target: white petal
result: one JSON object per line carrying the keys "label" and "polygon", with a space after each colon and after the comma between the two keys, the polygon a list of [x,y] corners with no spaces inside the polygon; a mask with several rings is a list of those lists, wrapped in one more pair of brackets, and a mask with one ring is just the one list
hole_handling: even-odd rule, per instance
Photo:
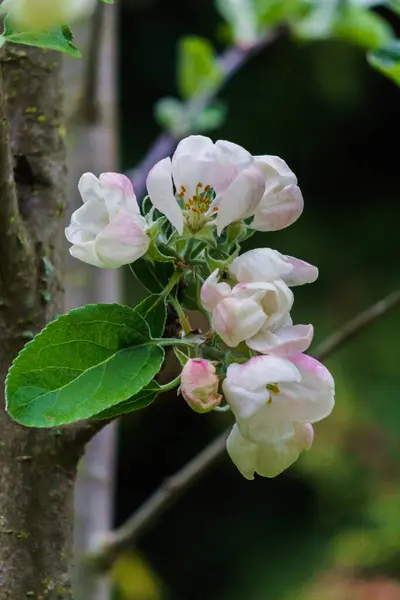
{"label": "white petal", "polygon": [[71,224],[65,229],[65,234],[68,240],[72,243],[78,243],[82,242],[93,241],[95,237],[109,222],[107,209],[104,200],[101,198],[89,200],[73,213],[71,217]]}
{"label": "white petal", "polygon": [[96,200],[103,199],[103,195],[102,188],[100,184],[99,179],[92,173],[88,172],[83,174],[80,179],[78,183],[78,189],[80,193],[82,200],[84,203],[90,200]]}
{"label": "white petal", "polygon": [[227,345],[231,347],[236,347],[239,343],[252,336],[261,328],[266,319],[266,316],[258,303],[252,299],[241,299],[228,297],[219,302],[212,316],[212,321],[213,327]]}
{"label": "white petal", "polygon": [[296,221],[303,212],[304,202],[300,189],[297,185],[290,185],[279,191],[273,191],[266,193],[256,209],[254,218],[250,227],[259,231],[275,231],[280,230],[290,225]]}
{"label": "white petal", "polygon": [[266,193],[269,193],[273,190],[282,189],[288,185],[297,184],[297,178],[286,162],[279,157],[270,155],[264,155],[262,156],[255,156],[255,162],[262,172],[266,180]]}
{"label": "white petal", "polygon": [[214,188],[218,186],[219,177],[221,172],[216,155],[215,147],[210,138],[198,135],[193,135],[182,140],[178,145],[172,159],[172,170],[173,178],[178,194],[183,186],[185,193],[185,199],[193,197],[196,193],[196,189],[199,183],[204,187],[208,185]]}
{"label": "white petal", "polygon": [[307,422],[311,423],[316,422],[328,416],[332,411],[334,404],[334,398],[335,390],[333,378],[327,369],[315,359],[304,354],[300,354],[295,357],[291,357],[290,361],[296,366],[301,376],[301,381],[296,383],[283,383],[279,386],[281,391],[279,395],[279,400],[287,414],[295,421],[303,423]]}
{"label": "white petal", "polygon": [[119,210],[124,210],[133,214],[140,214],[139,208],[131,181],[124,175],[110,172],[101,174],[99,179],[109,214],[110,219],[114,218]]}
{"label": "white petal", "polygon": [[201,289],[201,301],[204,308],[210,312],[212,312],[217,306],[220,301],[231,295],[231,287],[225,282],[218,283],[218,277],[219,271],[217,268],[205,281]]}
{"label": "white petal", "polygon": [[89,242],[84,242],[78,245],[73,245],[69,250],[70,254],[75,258],[81,261],[96,267],[102,268],[104,267],[103,263],[99,258],[96,252],[94,240]]}
{"label": "white petal", "polygon": [[225,140],[218,140],[215,145],[219,163],[228,165],[228,164],[237,166],[237,173],[249,167],[254,164],[254,158],[249,152],[239,145]]}
{"label": "white petal", "polygon": [[256,356],[243,364],[233,364],[228,367],[226,380],[227,384],[232,384],[247,390],[255,391],[265,388],[267,384],[271,384],[279,382],[300,382],[301,378],[299,371],[291,361],[282,358],[270,356]]}
{"label": "white petal", "polygon": [[284,327],[273,333],[267,329],[268,321],[259,332],[246,342],[249,347],[254,350],[264,354],[272,354],[272,355],[285,358],[299,354],[307,350],[311,343],[313,335],[313,329],[312,325],[300,325]]}
{"label": "white petal", "polygon": [[142,217],[132,215],[125,211],[120,211],[118,214],[102,232],[96,237],[96,252],[104,268],[117,268],[123,265],[132,263],[145,254],[149,246],[150,241],[144,230],[146,222]]}
{"label": "white petal", "polygon": [[247,439],[255,443],[273,443],[290,438],[293,434],[294,430],[294,423],[287,416],[279,403],[270,398],[265,404],[248,417],[242,417],[242,411],[232,409],[236,419],[241,434]]}
{"label": "white petal", "polygon": [[310,448],[313,440],[313,430],[311,425],[307,424],[295,424],[293,436],[289,439],[281,440],[274,444],[261,444],[257,445],[257,455],[256,472],[260,475],[266,477],[275,477],[292,465],[298,458],[301,452]]}
{"label": "white petal", "polygon": [[175,198],[173,190],[171,159],[165,158],[157,163],[149,173],[146,181],[148,193],[153,204],[158,210],[166,216],[171,223],[181,235],[183,232],[183,217],[182,212]]}
{"label": "white petal", "polygon": [[251,166],[238,174],[221,198],[217,198],[218,213],[216,218],[217,232],[219,236],[226,226],[235,221],[244,219],[253,215],[263,195],[265,187],[265,182],[261,172],[255,167]]}
{"label": "white petal", "polygon": [[241,434],[236,424],[235,424],[232,429],[227,441],[227,451],[231,459],[241,473],[246,479],[250,480],[254,479],[254,474],[256,470],[257,454],[257,445],[245,439]]}
{"label": "white petal", "polygon": [[294,302],[294,297],[293,293],[284,282],[280,280],[273,281],[274,290],[267,293],[261,301],[261,304],[264,311],[268,318],[266,324],[269,330],[274,331],[282,327],[287,320],[289,314]]}
{"label": "white petal", "polygon": [[278,279],[282,279],[294,269],[287,258],[277,251],[269,248],[260,248],[246,252],[235,259],[228,268],[230,273],[240,282],[271,282]]}
{"label": "white petal", "polygon": [[284,256],[292,266],[292,270],[286,275],[282,277],[287,284],[292,287],[309,283],[313,283],[318,277],[318,268],[306,262],[296,258],[289,256]]}

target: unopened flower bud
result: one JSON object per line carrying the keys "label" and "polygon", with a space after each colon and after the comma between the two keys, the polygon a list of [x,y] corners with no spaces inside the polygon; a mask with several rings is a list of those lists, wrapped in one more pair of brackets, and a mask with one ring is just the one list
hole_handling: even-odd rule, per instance
{"label": "unopened flower bud", "polygon": [[182,371],[181,376],[181,384],[180,391],[188,404],[195,412],[202,413],[209,412],[221,403],[222,395],[218,393],[219,381],[214,364],[209,361],[201,359],[189,359]]}

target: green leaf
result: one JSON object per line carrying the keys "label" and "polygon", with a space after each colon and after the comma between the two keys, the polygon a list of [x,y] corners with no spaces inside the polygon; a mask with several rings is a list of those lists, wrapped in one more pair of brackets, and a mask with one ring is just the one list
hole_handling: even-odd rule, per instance
{"label": "green leaf", "polygon": [[138,280],[139,282],[148,292],[157,294],[163,291],[165,287],[168,283],[174,272],[174,267],[172,263],[152,263],[144,259],[140,259],[132,264],[130,268],[132,272]]}
{"label": "green leaf", "polygon": [[20,30],[15,24],[11,23],[9,18],[4,19],[4,26],[3,39],[10,42],[55,50],[68,54],[76,58],[81,56],[79,49],[72,43],[73,36],[71,31],[68,26],[64,26],[59,29],[48,32],[26,31]]}
{"label": "green leaf", "polygon": [[181,303],[184,308],[188,310],[198,310],[201,305],[200,300],[200,296],[202,281],[191,273],[188,273],[185,280],[185,286],[183,286]]}
{"label": "green leaf", "polygon": [[88,418],[122,402],[137,394],[148,384],[161,368],[164,356],[163,349],[150,343],[150,333],[148,325],[142,316],[129,307],[99,304],[76,309],[52,322],[23,349],[14,362],[9,372],[6,382],[7,409],[14,420],[26,426],[45,427],[60,425]]}
{"label": "green leaf", "polygon": [[394,81],[398,85],[400,86],[400,40],[393,40],[391,43],[368,54],[368,60],[371,65],[379,71]]}
{"label": "green leaf", "polygon": [[375,49],[386,44],[393,38],[394,34],[393,30],[385,19],[376,13],[361,7],[349,5],[341,12],[333,29],[333,37],[342,40],[350,42],[369,50]]}
{"label": "green leaf", "polygon": [[157,294],[153,294],[145,299],[133,309],[145,319],[149,326],[153,338],[160,338],[164,333],[167,315],[167,310],[164,298]]}
{"label": "green leaf", "polygon": [[217,85],[221,81],[222,75],[221,69],[216,59],[213,47],[208,40],[198,37],[190,36],[182,39],[179,45],[178,68],[178,85],[179,91],[183,98],[189,98],[201,93],[208,91]]}
{"label": "green leaf", "polygon": [[256,8],[253,0],[216,0],[216,6],[222,16],[230,26],[232,30],[234,41],[240,45],[247,46],[251,46],[258,41],[259,34],[258,17],[256,12]]}
{"label": "green leaf", "polygon": [[[154,401],[158,394],[158,392],[144,388],[136,395],[129,399],[99,413],[92,418],[104,420],[115,418],[121,415],[130,413],[147,407]],[[156,382],[152,382],[153,385]]]}
{"label": "green leaf", "polygon": [[182,367],[184,367],[188,361],[189,359],[189,357],[181,350],[177,347],[174,347],[174,352],[177,359]]}

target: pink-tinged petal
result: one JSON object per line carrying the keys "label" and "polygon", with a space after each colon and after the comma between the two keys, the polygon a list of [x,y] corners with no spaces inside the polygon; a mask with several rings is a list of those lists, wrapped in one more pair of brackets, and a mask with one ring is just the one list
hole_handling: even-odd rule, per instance
{"label": "pink-tinged petal", "polygon": [[83,174],[80,179],[78,183],[78,189],[81,196],[83,203],[87,202],[91,200],[98,200],[103,199],[103,195],[102,188],[100,184],[99,179],[92,173],[88,172]]}
{"label": "pink-tinged petal", "polygon": [[335,387],[333,378],[326,367],[313,358],[304,354],[300,354],[290,358],[290,362],[297,368],[301,376],[301,381],[297,383],[281,383],[280,388],[279,400],[284,411],[295,421],[302,423],[314,423],[328,416],[331,412],[334,406]]}
{"label": "pink-tinged petal", "polygon": [[264,326],[261,331],[250,339],[246,341],[247,345],[252,349],[263,354],[269,354],[280,357],[285,358],[296,355],[307,350],[311,343],[313,336],[313,329],[312,325],[297,325],[293,326],[284,327],[273,333]]}
{"label": "pink-tinged petal", "polygon": [[222,397],[218,392],[219,382],[215,367],[211,362],[201,359],[189,359],[182,371],[181,376],[181,385],[180,390],[183,396],[191,408],[197,412],[201,413],[205,413],[212,410],[221,403]]}
{"label": "pink-tinged petal", "polygon": [[272,282],[275,280],[282,279],[294,269],[287,258],[277,251],[269,248],[259,248],[248,251],[233,260],[228,268],[231,275],[235,277],[240,282]]}
{"label": "pink-tinged petal", "polygon": [[254,158],[249,152],[239,145],[225,140],[218,140],[215,145],[216,150],[219,163],[225,165],[234,165],[237,169],[237,173],[253,165],[254,163]]}
{"label": "pink-tinged petal", "polygon": [[236,347],[239,343],[252,336],[261,328],[266,319],[266,316],[258,303],[251,299],[238,299],[228,297],[222,300],[217,306],[212,315],[212,321],[213,327],[227,345],[231,347]]}
{"label": "pink-tinged petal", "polygon": [[268,194],[272,191],[278,191],[290,185],[297,185],[297,178],[284,160],[279,157],[271,155],[264,155],[262,156],[254,156],[255,163],[262,172],[266,181],[266,188],[265,193]]}
{"label": "pink-tinged petal", "polygon": [[273,281],[275,291],[267,293],[262,300],[261,303],[263,309],[268,318],[266,324],[269,330],[274,331],[282,327],[285,322],[286,322],[294,302],[294,297],[293,293],[284,282],[280,280]]}
{"label": "pink-tinged petal", "polygon": [[287,274],[282,277],[287,284],[292,287],[309,283],[313,283],[318,277],[319,272],[318,268],[302,260],[289,256],[284,256],[292,266],[292,270]]}
{"label": "pink-tinged petal", "polygon": [[231,287],[225,282],[218,283],[218,277],[219,271],[217,268],[205,281],[201,289],[201,302],[203,306],[207,311],[212,312],[217,306],[220,301],[231,295]]}
{"label": "pink-tinged petal", "polygon": [[264,195],[256,210],[254,218],[250,227],[259,231],[276,231],[287,227],[295,222],[303,212],[304,202],[300,189],[297,185],[290,185],[279,191],[272,191]]}
{"label": "pink-tinged petal", "polygon": [[263,195],[265,187],[265,181],[260,171],[256,167],[252,166],[247,169],[241,171],[228,188],[220,199],[217,197],[218,207],[218,211],[216,219],[217,232],[219,236],[226,226],[235,221],[244,219],[253,215]]}
{"label": "pink-tinged petal", "polygon": [[247,439],[255,443],[277,443],[278,441],[290,438],[293,434],[294,428],[294,422],[290,420],[282,409],[281,405],[273,400],[273,396],[271,396],[267,403],[262,406],[253,414],[245,418],[241,417],[241,411],[235,411],[232,407],[232,411],[236,418],[238,426],[242,435]]}
{"label": "pink-tinged petal", "polygon": [[119,210],[125,210],[130,213],[139,215],[140,211],[133,188],[131,181],[124,174],[109,172],[101,174],[99,180],[108,210],[110,219],[114,218]]}
{"label": "pink-tinged petal", "polygon": [[157,163],[149,173],[146,183],[148,192],[152,203],[160,212],[166,216],[171,223],[177,230],[179,234],[182,234],[184,225],[182,212],[175,198],[173,188],[171,158],[165,158]]}
{"label": "pink-tinged petal", "polygon": [[149,246],[150,241],[145,232],[145,221],[143,217],[131,215],[130,213],[121,210],[116,217],[98,235],[95,243],[97,255],[102,263],[103,268],[117,268],[123,265],[131,263],[138,259],[145,254]]}

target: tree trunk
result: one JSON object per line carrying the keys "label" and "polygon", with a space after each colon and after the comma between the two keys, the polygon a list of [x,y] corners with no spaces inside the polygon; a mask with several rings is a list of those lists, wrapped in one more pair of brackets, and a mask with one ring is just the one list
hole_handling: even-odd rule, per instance
{"label": "tree trunk", "polygon": [[[65,201],[65,162],[60,55],[49,51],[8,44],[1,50],[1,69],[4,81],[1,87],[0,181],[0,400],[4,407],[3,382],[11,362],[27,340],[63,309],[62,254]],[[73,490],[76,467],[82,448],[73,446],[67,429],[36,430],[24,428],[11,421],[2,409],[0,415],[0,599],[71,600],[69,571],[72,563]]]}

